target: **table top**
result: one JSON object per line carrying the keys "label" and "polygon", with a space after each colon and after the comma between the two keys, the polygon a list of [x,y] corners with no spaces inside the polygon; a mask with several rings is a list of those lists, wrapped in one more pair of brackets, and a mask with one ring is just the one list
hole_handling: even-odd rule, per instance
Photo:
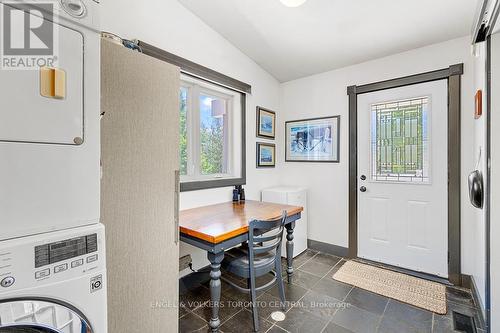
{"label": "table top", "polygon": [[288,215],[294,215],[300,213],[303,209],[303,207],[247,200],[239,203],[229,202],[189,209],[180,211],[180,232],[203,240],[215,244],[248,232],[248,225],[249,221],[254,219],[263,220],[270,220],[279,218],[282,214],[282,210],[286,210]]}

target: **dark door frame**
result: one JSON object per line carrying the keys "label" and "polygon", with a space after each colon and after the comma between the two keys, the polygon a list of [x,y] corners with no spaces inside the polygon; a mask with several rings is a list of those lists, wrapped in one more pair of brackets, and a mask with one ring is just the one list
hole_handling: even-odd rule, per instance
{"label": "dark door frame", "polygon": [[461,76],[463,72],[463,64],[459,63],[444,69],[368,84],[358,86],[354,85],[347,87],[347,93],[349,97],[349,257],[356,258],[358,246],[358,232],[357,227],[358,223],[357,208],[358,185],[357,174],[357,97],[362,94],[445,79],[448,81],[448,220],[448,267],[449,281],[455,285],[462,285],[461,268],[460,209],[461,147],[461,125],[460,120],[461,98]]}

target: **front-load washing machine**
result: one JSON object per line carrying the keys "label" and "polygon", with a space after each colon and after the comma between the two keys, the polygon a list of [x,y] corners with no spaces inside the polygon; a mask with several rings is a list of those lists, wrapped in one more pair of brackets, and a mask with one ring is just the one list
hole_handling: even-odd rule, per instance
{"label": "front-load washing machine", "polygon": [[[0,49],[5,53],[6,45],[11,43],[13,55],[1,54],[0,77],[0,240],[65,229],[99,222],[100,192],[100,39],[98,19],[99,2],[94,0],[20,1],[0,0],[0,15],[4,33],[8,24],[11,34],[9,41],[3,40]],[[48,54],[38,57],[38,49],[31,50],[28,46],[46,47],[44,43],[50,44],[51,48],[43,51]],[[50,39],[51,43],[44,41],[42,37]]]}
{"label": "front-load washing machine", "polygon": [[104,226],[100,224],[91,225],[33,236],[24,237],[0,242],[0,333],[28,332],[61,333],[107,333],[107,312],[105,247]]}

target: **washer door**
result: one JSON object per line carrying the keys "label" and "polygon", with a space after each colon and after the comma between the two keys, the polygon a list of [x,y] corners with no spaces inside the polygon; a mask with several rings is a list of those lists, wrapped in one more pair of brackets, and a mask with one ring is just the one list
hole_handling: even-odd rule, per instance
{"label": "washer door", "polygon": [[55,300],[43,299],[15,299],[0,301],[0,333],[94,333],[89,322],[81,312],[65,302]]}

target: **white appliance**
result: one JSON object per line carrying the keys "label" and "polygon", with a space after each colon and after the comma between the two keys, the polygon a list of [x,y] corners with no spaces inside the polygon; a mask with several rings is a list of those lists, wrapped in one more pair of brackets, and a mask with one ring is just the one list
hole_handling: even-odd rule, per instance
{"label": "white appliance", "polygon": [[[295,257],[303,252],[307,249],[308,229],[307,222],[308,224],[307,213],[307,189],[301,187],[285,186],[263,189],[261,201],[266,202],[276,203],[297,206],[302,206],[304,209],[301,215],[301,220],[296,221],[293,234],[294,236],[293,243],[294,241],[294,257]],[[282,257],[286,257],[286,246],[282,246]]]}
{"label": "white appliance", "polygon": [[107,333],[107,313],[105,243],[104,228],[102,223],[39,235],[24,237],[0,242],[0,332],[98,333]]}
{"label": "white appliance", "polygon": [[[54,0],[55,10],[54,21],[42,20],[54,28],[57,45],[55,53],[57,60],[53,68],[44,68],[17,70],[0,70],[0,90],[1,94],[0,113],[0,240],[97,223],[99,219],[100,195],[100,61],[100,36],[98,32],[98,2],[91,0]],[[18,1],[14,4],[0,3],[1,12],[14,9],[19,13],[29,10],[30,21],[39,21],[44,10],[33,5]],[[43,95],[42,91],[48,87],[42,81],[47,73],[55,73],[49,90],[57,87],[58,95]],[[23,31],[23,20],[16,20],[12,30]]]}

